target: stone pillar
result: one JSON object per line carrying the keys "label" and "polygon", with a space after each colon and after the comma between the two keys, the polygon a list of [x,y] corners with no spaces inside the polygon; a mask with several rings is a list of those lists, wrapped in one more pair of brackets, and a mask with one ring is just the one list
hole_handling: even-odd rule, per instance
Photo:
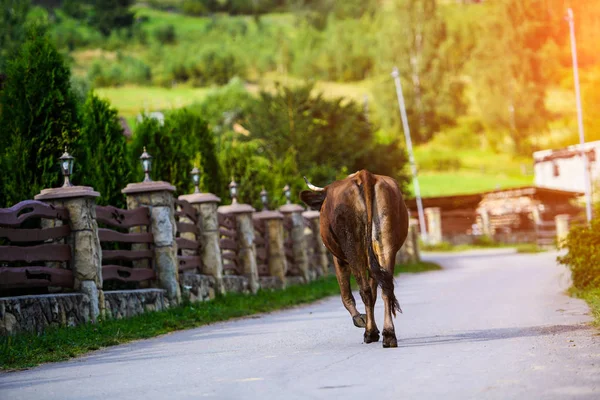
{"label": "stone pillar", "polygon": [[329,273],[329,260],[327,254],[328,251],[323,242],[320,231],[320,212],[315,210],[309,210],[302,213],[303,217],[307,219],[310,223],[310,227],[313,233],[317,245],[315,248],[315,252],[318,257],[314,257],[318,260],[318,265],[313,267],[319,270],[321,276],[327,276]]}
{"label": "stone pillar", "polygon": [[438,244],[442,242],[441,210],[439,207],[434,207],[430,208],[425,208],[425,216],[427,220],[428,238],[429,243],[433,245]]}
{"label": "stone pillar", "polygon": [[80,186],[70,186],[43,190],[34,199],[65,208],[69,211],[69,223],[71,230],[72,259],[71,264],[74,277],[74,288],[89,297],[90,303],[90,321],[95,322],[104,307],[102,288],[103,283],[101,262],[102,252],[98,235],[98,228],[96,218],[96,207],[95,200],[100,194],[90,187]]}
{"label": "stone pillar", "polygon": [[570,215],[566,214],[555,215],[556,233],[557,245],[561,245],[566,238],[569,232],[569,223]]}
{"label": "stone pillar", "polygon": [[231,214],[235,215],[236,227],[238,234],[238,259],[242,266],[244,276],[248,278],[250,289],[252,293],[256,293],[259,289],[260,285],[256,260],[256,251],[254,241],[254,227],[252,219],[252,214],[255,210],[251,205],[235,203],[228,206],[220,206],[217,211],[224,214]]}
{"label": "stone pillar", "polygon": [[304,234],[304,220],[302,214],[304,210],[302,207],[296,204],[287,204],[280,207],[279,211],[284,215],[284,219],[291,221],[292,226],[290,234],[293,244],[293,253],[296,266],[300,269],[303,279],[307,284],[310,280],[310,275],[307,252],[307,246]]}
{"label": "stone pillar", "polygon": [[144,206],[150,208],[151,228],[154,238],[154,268],[157,275],[159,287],[165,289],[170,305],[179,303],[181,296],[178,273],[178,266],[176,236],[176,227],[173,192],[176,188],[167,182],[157,181],[144,182],[128,184],[122,191],[126,196],[128,209],[133,209]]}
{"label": "stone pillar", "polygon": [[216,284],[216,289],[218,293],[225,293],[223,282],[223,265],[219,240],[219,228],[217,208],[221,199],[215,195],[210,193],[193,193],[195,194],[181,195],[178,199],[188,201],[198,212],[198,220],[197,225],[199,229],[202,244],[200,253],[203,264],[203,268],[202,272],[215,278]]}
{"label": "stone pillar", "polygon": [[287,272],[287,262],[285,254],[283,216],[280,212],[266,210],[254,214],[253,218],[263,220],[265,225],[266,239],[268,243],[268,258],[269,272],[270,276],[277,278],[282,288],[285,288],[286,281],[285,277]]}
{"label": "stone pillar", "polygon": [[481,217],[482,229],[482,231],[483,235],[492,238],[492,231],[489,214],[487,210],[486,209],[482,209],[478,211]]}

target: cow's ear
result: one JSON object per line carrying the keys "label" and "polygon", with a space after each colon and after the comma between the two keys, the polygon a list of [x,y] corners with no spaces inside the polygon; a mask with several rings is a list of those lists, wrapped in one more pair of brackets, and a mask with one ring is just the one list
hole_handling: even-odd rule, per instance
{"label": "cow's ear", "polygon": [[305,190],[300,193],[300,197],[304,203],[310,207],[310,208],[315,209],[320,211],[322,205],[326,197],[326,192],[322,191],[323,192],[316,192]]}

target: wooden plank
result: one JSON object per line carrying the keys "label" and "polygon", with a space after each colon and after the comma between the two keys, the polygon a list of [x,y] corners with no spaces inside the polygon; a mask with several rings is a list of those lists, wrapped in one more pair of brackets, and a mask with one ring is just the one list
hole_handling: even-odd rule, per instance
{"label": "wooden plank", "polygon": [[104,281],[112,280],[116,280],[124,282],[139,282],[147,280],[151,280],[156,278],[156,274],[152,269],[146,268],[130,268],[122,266],[116,265],[102,265],[102,275]]}
{"label": "wooden plank", "polygon": [[266,249],[264,248],[257,248],[256,251],[256,256],[257,260],[259,260],[264,261],[268,259],[268,254]]}
{"label": "wooden plank", "polygon": [[42,261],[71,261],[71,247],[66,244],[41,244],[43,245],[31,246],[0,246],[0,261],[14,262],[17,261],[23,261],[28,263]]}
{"label": "wooden plank", "polygon": [[102,250],[102,260],[115,260],[134,261],[142,259],[149,259],[153,258],[153,250]]}
{"label": "wooden plank", "polygon": [[132,243],[153,243],[154,241],[153,235],[151,232],[143,233],[123,233],[115,231],[111,229],[99,228],[98,230],[99,238],[101,242],[109,242]]}
{"label": "wooden plank", "polygon": [[96,209],[97,221],[112,227],[123,228],[130,228],[135,226],[150,225],[150,220],[149,209],[146,207],[141,207],[131,210],[120,209],[112,206],[97,206]]}
{"label": "wooden plank", "polygon": [[290,259],[293,259],[294,257],[293,253],[293,249],[287,247],[283,249],[286,257]]}
{"label": "wooden plank", "polygon": [[188,270],[196,268],[203,266],[202,265],[201,257],[199,256],[178,256],[179,268],[180,271]]}
{"label": "wooden plank", "polygon": [[61,207],[57,207],[53,205],[34,200],[25,200],[9,208],[0,208],[0,225],[11,227],[17,227],[30,218],[38,218],[59,219],[65,221],[69,219],[69,215],[67,210]]}
{"label": "wooden plank", "polygon": [[240,275],[241,274],[241,270],[240,269],[236,264],[231,261],[224,261],[223,266],[224,271],[231,271],[235,273],[236,275]]}
{"label": "wooden plank", "polygon": [[229,250],[233,250],[237,251],[238,247],[237,241],[231,239],[225,238],[221,238],[219,242],[221,250],[225,250],[225,249]]}
{"label": "wooden plank", "polygon": [[191,233],[198,234],[198,228],[196,225],[187,223],[176,222],[177,230],[178,232],[185,233]]}
{"label": "wooden plank", "polygon": [[230,260],[237,263],[238,259],[237,255],[235,253],[231,252],[222,252],[222,259],[225,260]]}
{"label": "wooden plank", "polygon": [[218,213],[218,221],[219,225],[228,229],[235,229],[236,227],[235,218],[233,215],[227,214]]}
{"label": "wooden plank", "polygon": [[257,265],[258,275],[262,277],[270,276],[270,272],[267,264],[259,264]]}
{"label": "wooden plank", "polygon": [[237,231],[221,227],[219,229],[219,234],[222,236],[226,236],[232,238],[237,238]]}
{"label": "wooden plank", "polygon": [[19,242],[23,243],[30,242],[37,242],[61,238],[69,235],[71,231],[69,225],[63,225],[63,226],[41,229],[22,229],[6,228],[0,227],[0,238],[6,238],[12,242]]}
{"label": "wooden plank", "polygon": [[18,288],[54,286],[68,288],[73,288],[74,283],[73,274],[71,270],[38,266],[31,266],[29,267],[0,267],[0,288]]}
{"label": "wooden plank", "polygon": [[178,215],[181,216],[188,218],[194,222],[195,223],[198,221],[197,212],[190,203],[185,200],[181,200],[175,199],[175,203],[180,209],[180,211],[178,211]]}
{"label": "wooden plank", "polygon": [[183,238],[176,238],[177,245],[179,249],[183,249],[198,250],[200,246],[199,247],[199,242]]}
{"label": "wooden plank", "polygon": [[264,246],[266,243],[265,239],[262,237],[257,235],[254,239],[254,243],[258,246]]}

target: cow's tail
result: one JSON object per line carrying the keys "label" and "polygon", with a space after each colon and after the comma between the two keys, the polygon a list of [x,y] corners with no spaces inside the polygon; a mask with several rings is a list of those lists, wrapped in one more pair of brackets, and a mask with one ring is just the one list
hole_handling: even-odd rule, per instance
{"label": "cow's tail", "polygon": [[396,316],[396,311],[402,312],[398,301],[394,293],[394,285],[393,274],[389,271],[381,267],[379,260],[375,253],[373,246],[372,230],[373,222],[374,195],[375,191],[375,178],[370,172],[364,171],[362,175],[362,181],[364,197],[367,213],[366,249],[367,248],[370,272],[380,286],[383,293],[390,299],[392,315]]}

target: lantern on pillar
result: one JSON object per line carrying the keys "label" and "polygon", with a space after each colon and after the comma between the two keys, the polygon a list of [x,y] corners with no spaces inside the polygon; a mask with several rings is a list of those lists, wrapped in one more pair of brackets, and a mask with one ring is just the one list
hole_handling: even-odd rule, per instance
{"label": "lantern on pillar", "polygon": [[291,190],[288,184],[287,183],[283,189],[284,194],[286,198],[286,204],[291,204]]}
{"label": "lantern on pillar", "polygon": [[200,173],[197,167],[194,167],[191,172],[191,174],[195,189],[194,188],[194,193],[200,193],[199,186],[199,181]]}
{"label": "lantern on pillar", "polygon": [[230,182],[229,187],[230,195],[232,199],[232,204],[237,204],[237,198],[238,194],[237,189],[237,184],[232,176],[232,181]]}
{"label": "lantern on pillar", "polygon": [[144,145],[142,156],[141,154],[140,158],[143,168],[145,176],[143,182],[150,182],[152,181],[150,177],[151,166],[152,160],[151,162],[152,157],[151,155],[147,153],[146,148]]}
{"label": "lantern on pillar", "polygon": [[70,177],[72,173],[74,158],[67,152],[67,148],[65,145],[65,150],[63,154],[59,159],[60,161],[61,171],[64,177],[63,187],[68,187],[72,186],[70,181]]}
{"label": "lantern on pillar", "polygon": [[261,201],[263,205],[263,211],[269,210],[268,209],[268,192],[266,191],[264,186],[263,186],[261,191],[260,194]]}

